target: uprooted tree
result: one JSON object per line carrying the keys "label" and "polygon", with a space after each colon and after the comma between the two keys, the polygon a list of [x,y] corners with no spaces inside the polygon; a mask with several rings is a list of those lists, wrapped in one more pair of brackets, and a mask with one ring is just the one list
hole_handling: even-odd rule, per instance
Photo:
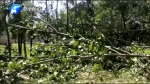
{"label": "uprooted tree", "polygon": [[[88,0],[84,2],[77,3],[77,2],[73,0],[67,3],[67,12],[61,11],[59,15],[57,10],[52,8],[54,4],[46,5],[46,9],[41,12],[29,11],[22,11],[20,15],[16,15],[13,19],[11,16],[5,17],[10,13],[4,14],[3,11],[4,26],[7,32],[8,40],[8,44],[6,49],[9,52],[0,54],[1,59],[0,66],[0,81],[3,83],[16,83],[23,80],[35,79],[39,80],[40,79],[44,82],[53,82],[51,83],[60,82],[67,82],[71,79],[75,79],[77,77],[76,72],[81,71],[87,66],[90,66],[89,77],[92,71],[96,66],[96,71],[104,69],[105,70],[110,70],[115,73],[120,70],[125,69],[123,68],[131,69],[136,67],[140,68],[139,73],[135,72],[135,76],[137,74],[146,78],[149,80],[148,76],[143,74],[150,74],[149,62],[149,56],[142,53],[135,54],[139,51],[141,52],[145,49],[140,46],[143,45],[148,45],[149,33],[149,17],[148,19],[149,12],[140,9],[143,9],[149,10],[149,1],[140,1],[140,3],[137,1],[113,1],[115,2],[105,0],[101,1],[96,1]],[[17,49],[11,48],[9,41],[10,37],[14,38],[18,40]],[[32,3],[25,1],[24,7],[33,7]],[[37,17],[37,13],[41,15],[40,17]],[[71,3],[73,7],[68,7]],[[27,42],[25,38],[28,38],[28,44]],[[16,3],[19,3],[18,0],[16,0]],[[9,21],[6,24],[6,19]],[[29,75],[25,78],[24,75]],[[27,48],[27,45],[31,46]],[[37,40],[37,42],[33,41]],[[58,6],[58,0],[57,3]]]}

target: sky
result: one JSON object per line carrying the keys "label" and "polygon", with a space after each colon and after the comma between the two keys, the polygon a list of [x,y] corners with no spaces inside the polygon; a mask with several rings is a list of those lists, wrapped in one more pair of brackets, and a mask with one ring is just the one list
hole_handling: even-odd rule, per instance
{"label": "sky", "polygon": [[[34,6],[39,7],[39,6],[42,7],[42,10],[44,10],[46,8],[45,1],[42,2],[41,1],[34,1]],[[60,1],[58,2],[58,15],[60,13],[61,10],[65,10],[65,6],[62,3],[65,3],[65,1]],[[47,5],[50,5],[51,3],[53,3],[53,10],[55,10],[57,8],[57,1],[53,1],[53,2],[49,1],[47,2]],[[40,14],[37,14],[37,17],[39,17],[42,16]],[[49,11],[49,8],[48,8]],[[41,2],[41,3],[40,2]]]}
{"label": "sky", "polygon": [[[59,15],[61,10],[66,11],[64,3],[65,5],[66,1],[64,0],[65,1],[61,0],[63,1],[58,1],[58,15]],[[47,1],[34,1],[34,6],[39,7],[39,6],[43,8],[42,9],[43,11],[46,7],[45,2]],[[47,3],[48,5],[52,3],[53,3],[53,9],[54,11],[57,7],[57,1],[55,0],[53,1],[48,1]],[[77,1],[77,3],[81,2],[82,1]],[[40,17],[39,13],[37,16]],[[74,7],[70,5],[68,5],[71,7]],[[49,10],[49,9],[48,8],[48,10]]]}
{"label": "sky", "polygon": [[[41,0],[37,1],[39,0],[34,0],[34,6],[39,7],[39,6],[43,8],[42,9],[43,11],[46,7],[45,3],[46,1],[47,0],[42,1],[44,0],[39,1]],[[59,14],[61,10],[66,11],[65,6],[66,0],[62,1],[64,0],[60,1],[60,0],[58,2],[58,14]],[[53,10],[56,10],[57,6],[57,1],[55,0],[50,0],[52,1],[47,1],[47,3],[49,6],[52,2],[53,4]],[[12,0],[8,0],[8,3],[11,1]],[[77,1],[77,3],[78,3],[82,1]],[[12,1],[14,2],[15,0]],[[32,2],[32,1],[31,0],[31,2]],[[48,8],[48,10],[49,10],[49,9]],[[40,16],[40,15],[39,14],[39,16]],[[6,1],[7,1],[7,0],[6,0]]]}
{"label": "sky", "polygon": [[[34,5],[38,7],[39,6],[41,6],[43,10],[47,7],[46,6],[44,2],[40,3],[38,1],[34,1]],[[58,3],[58,12],[60,12],[60,10],[64,10],[65,8],[65,6],[61,3],[65,3],[65,1],[59,1]],[[56,9],[57,7],[57,1],[53,1],[53,5],[54,3],[53,8],[54,9]],[[47,4],[51,4],[50,0],[49,2],[48,0]]]}
{"label": "sky", "polygon": [[[46,1],[34,1],[34,5],[38,7],[39,6],[40,6],[44,9],[43,10],[47,7],[46,6],[44,3]],[[67,1],[63,0],[65,1],[61,0],[63,1],[58,1],[58,12],[61,10],[65,10],[65,5],[63,4]],[[53,8],[56,9],[57,5],[57,1],[55,1],[57,0],[53,1],[53,5],[54,3]],[[52,2],[48,1],[47,3],[50,4]],[[82,1],[77,1],[77,3],[81,2]],[[73,7],[71,5],[68,6]],[[39,3],[40,2],[41,2],[43,3]]]}
{"label": "sky", "polygon": [[[38,7],[41,6],[42,8],[43,11],[46,7],[45,3],[46,1],[46,0],[34,0],[34,5]],[[65,11],[66,10],[65,7],[64,3],[66,3],[66,0],[59,0],[58,3],[58,12],[59,14],[60,10],[64,10]],[[53,3],[53,9],[56,9],[57,5],[57,1],[55,0],[49,0],[51,1],[47,1],[48,6],[50,4],[51,4],[52,1]],[[6,0],[6,2],[15,2],[15,0]],[[82,1],[77,1],[77,3],[78,3]],[[0,1],[1,1],[2,0],[0,0]],[[31,1],[32,3],[32,0]],[[71,8],[71,5],[70,6]]]}

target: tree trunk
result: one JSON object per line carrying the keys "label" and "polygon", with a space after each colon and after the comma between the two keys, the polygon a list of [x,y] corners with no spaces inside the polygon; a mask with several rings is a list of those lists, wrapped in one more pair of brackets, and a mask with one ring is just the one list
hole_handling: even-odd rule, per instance
{"label": "tree trunk", "polygon": [[[18,29],[18,52],[19,50],[18,54],[21,55],[22,55],[22,38],[23,40],[22,36],[23,37],[21,33],[20,29]],[[17,22],[21,21],[22,16],[21,15],[21,11],[19,14],[15,15],[15,22]],[[16,0],[15,3],[20,4],[22,4],[22,0]]]}
{"label": "tree trunk", "polygon": [[68,33],[69,29],[69,10],[68,3],[69,5],[68,0],[66,0],[67,6],[67,29],[66,29]]}
{"label": "tree trunk", "polygon": [[[3,15],[3,20],[5,24],[7,36],[8,41],[8,45],[7,45],[9,52],[9,56],[11,56],[11,50],[10,37],[8,29],[8,26],[6,22],[6,18],[7,12],[4,10]],[[4,0],[4,5],[3,9],[6,9],[5,8],[5,2]]]}
{"label": "tree trunk", "polygon": [[26,35],[24,31],[23,37],[24,39],[23,38],[24,49],[24,53],[25,57],[27,57],[26,46],[26,42],[25,35]]}
{"label": "tree trunk", "polygon": [[125,16],[123,11],[121,11],[122,18],[123,22],[124,29],[126,32],[126,26],[125,22],[126,22]]}

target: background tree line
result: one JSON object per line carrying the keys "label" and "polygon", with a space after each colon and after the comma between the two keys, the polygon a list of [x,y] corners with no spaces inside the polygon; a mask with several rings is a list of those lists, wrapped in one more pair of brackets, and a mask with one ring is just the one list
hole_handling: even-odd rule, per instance
{"label": "background tree line", "polygon": [[[97,39],[99,36],[104,35],[104,38],[107,38],[106,44],[109,45],[120,46],[129,45],[133,42],[135,41],[139,43],[143,43],[146,44],[150,42],[148,42],[149,36],[149,1],[130,1],[132,0],[124,1],[110,1],[106,0],[96,1],[88,0],[77,2],[77,0],[66,0],[66,2],[61,2],[65,4],[64,7],[66,7],[66,10],[61,10],[59,15],[58,12],[58,3],[59,1],[57,0],[56,9],[53,8],[54,4],[52,3],[49,4],[49,1],[45,2],[46,7],[41,13],[38,13],[38,17],[40,15],[42,19],[49,22],[50,23],[59,30],[63,32],[69,33],[77,38],[79,38],[80,35],[91,39]],[[31,26],[28,24],[32,23],[29,19],[34,16],[37,16],[37,13],[33,11],[23,11],[21,15],[21,21],[25,23],[21,24],[25,26]],[[25,2],[22,0],[22,3],[25,3],[24,7],[32,7],[35,5],[29,1],[25,1]],[[10,28],[11,33],[12,31],[12,38],[16,39],[16,33],[14,29]],[[34,21],[36,28],[40,28],[44,27],[40,25],[36,25],[36,22],[43,24],[43,23],[39,21]],[[10,16],[9,17],[9,22],[13,23]],[[1,27],[2,30],[5,27]],[[2,23],[4,21],[1,21],[1,25]],[[45,3],[44,2],[40,2],[43,3]]]}
{"label": "background tree line", "polygon": [[[121,78],[121,81],[128,81],[127,78],[130,80],[139,79],[136,81],[149,81],[150,68],[149,67],[149,55],[145,55],[145,50],[142,45],[149,45],[149,13],[149,5],[150,1],[146,0],[143,1],[121,0],[112,1],[108,0],[102,0],[98,1],[92,0],[74,0],[58,1],[60,0],[50,1],[51,0],[38,1],[46,6],[44,10],[38,12],[36,11],[26,10],[28,11],[23,10],[20,14],[16,15],[12,15],[7,11],[11,4],[10,3],[14,0],[5,0],[1,1],[0,12],[0,33],[5,31],[8,38],[8,44],[10,39],[16,39],[17,44],[12,44],[11,49],[9,44],[4,47],[0,47],[0,54],[1,58],[0,67],[0,82],[5,83],[15,83],[19,81],[34,80],[39,80],[53,83],[56,82],[67,82],[73,79],[77,80],[75,79],[83,74],[79,74],[83,72],[88,72],[88,78],[94,72],[97,74],[94,74],[96,80],[103,82],[107,82],[107,78],[112,77],[118,80]],[[35,5],[33,0],[17,0],[13,3],[18,3],[22,5],[24,9],[27,8],[33,8]],[[61,11],[58,11],[60,1],[63,5]],[[109,76],[105,75],[110,72]],[[105,71],[104,75],[100,75]],[[35,40],[38,42],[33,42]],[[123,76],[122,78],[119,76]]]}

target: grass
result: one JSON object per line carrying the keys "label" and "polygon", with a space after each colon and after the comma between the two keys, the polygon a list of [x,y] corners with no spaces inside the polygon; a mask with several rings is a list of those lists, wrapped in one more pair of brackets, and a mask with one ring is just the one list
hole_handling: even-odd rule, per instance
{"label": "grass", "polygon": [[[14,43],[13,45],[12,43],[12,51],[11,49],[12,56],[17,56],[18,54],[18,44]],[[4,52],[6,49],[5,50],[5,45],[0,45],[0,54],[4,54]],[[27,44],[26,45],[27,56],[30,56],[30,46],[31,45]],[[24,49],[22,49],[22,54],[24,57]]]}
{"label": "grass", "polygon": [[[18,52],[18,44],[16,44],[16,43],[12,44],[12,49],[14,49],[16,52],[12,51],[12,55],[18,54],[16,52]],[[29,44],[26,44],[26,51],[27,51],[27,56],[30,56],[30,45]],[[22,54],[24,56],[24,48],[22,49]],[[14,53],[15,53],[15,54]]]}
{"label": "grass", "polygon": [[144,52],[145,54],[149,54],[150,56],[150,49],[146,49]]}
{"label": "grass", "polygon": [[0,45],[0,54],[3,54],[5,49],[5,46],[4,45]]}

